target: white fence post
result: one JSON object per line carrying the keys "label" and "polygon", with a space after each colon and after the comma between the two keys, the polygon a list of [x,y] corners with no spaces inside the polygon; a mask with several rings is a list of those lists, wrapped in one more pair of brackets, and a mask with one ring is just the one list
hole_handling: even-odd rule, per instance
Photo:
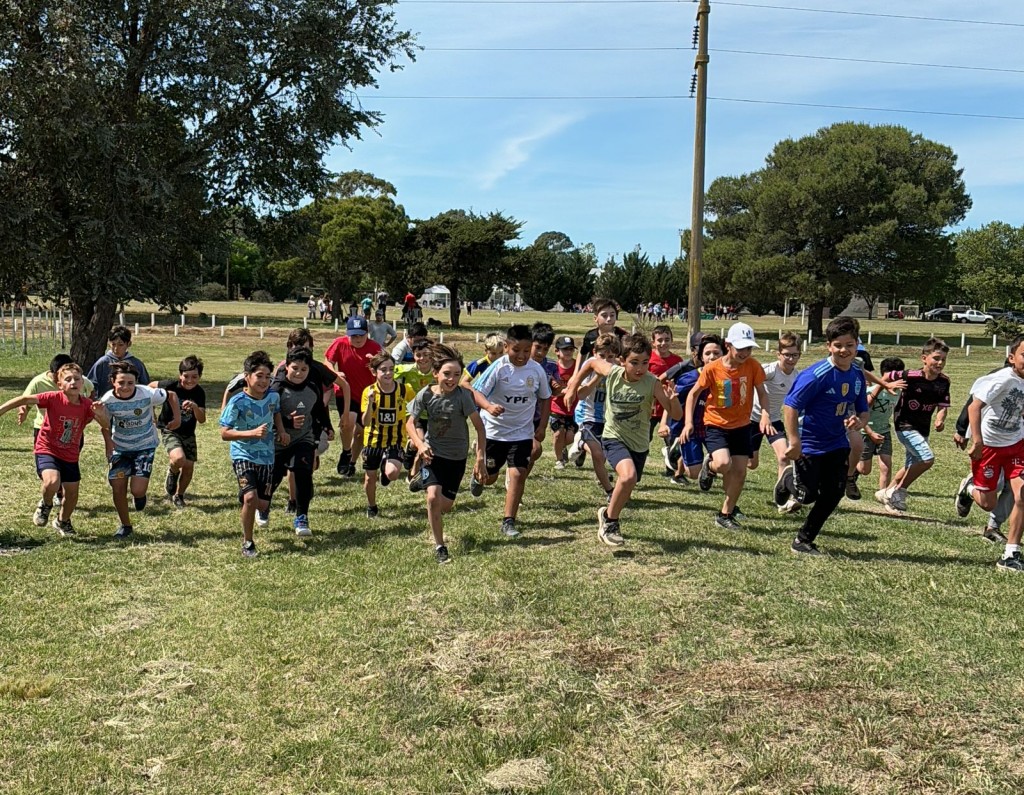
{"label": "white fence post", "polygon": [[175,323],[173,327],[173,334],[176,338],[177,337],[179,333],[179,324]]}

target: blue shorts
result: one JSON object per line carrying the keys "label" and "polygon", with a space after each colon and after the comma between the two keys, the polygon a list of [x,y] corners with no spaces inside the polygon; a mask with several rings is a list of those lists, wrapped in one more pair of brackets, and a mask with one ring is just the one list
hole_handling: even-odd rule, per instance
{"label": "blue shorts", "polygon": [[929,445],[927,438],[918,431],[911,429],[895,431],[896,437],[904,446],[906,450],[905,467],[909,468],[912,464],[926,462],[934,460],[934,454]]}
{"label": "blue shorts", "polygon": [[689,440],[681,446],[681,457],[686,467],[691,467],[703,463],[705,453],[702,441],[695,436],[691,436]]}
{"label": "blue shorts", "polygon": [[632,459],[636,470],[637,482],[640,482],[648,455],[648,451],[639,452],[631,450],[618,439],[602,439],[602,448],[607,462],[614,469],[618,463],[627,459]]}
{"label": "blue shorts", "polygon": [[61,483],[78,483],[81,479],[80,468],[78,462],[68,462],[48,454],[35,454],[35,461],[37,473],[41,479],[44,470],[57,470]]}
{"label": "blue shorts", "polygon": [[581,436],[584,442],[593,442],[599,445],[601,444],[604,428],[604,422],[598,422],[584,421],[580,426],[580,430]]}
{"label": "blue shorts", "polygon": [[150,478],[154,461],[155,448],[150,448],[145,450],[116,452],[112,456],[109,463],[108,480],[112,481],[124,478]]}

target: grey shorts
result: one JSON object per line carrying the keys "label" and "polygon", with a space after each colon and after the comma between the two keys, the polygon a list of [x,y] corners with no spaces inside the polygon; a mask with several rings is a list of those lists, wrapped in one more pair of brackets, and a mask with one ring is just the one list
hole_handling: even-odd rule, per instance
{"label": "grey shorts", "polygon": [[883,442],[876,442],[865,434],[863,437],[864,441],[864,447],[860,457],[860,461],[869,461],[876,455],[881,456],[883,455],[892,456],[892,433],[887,433],[883,435]]}
{"label": "grey shorts", "polygon": [[195,462],[198,460],[197,453],[197,442],[195,436],[182,438],[165,430],[162,434],[162,442],[165,449],[169,453],[175,449],[183,449],[186,461]]}

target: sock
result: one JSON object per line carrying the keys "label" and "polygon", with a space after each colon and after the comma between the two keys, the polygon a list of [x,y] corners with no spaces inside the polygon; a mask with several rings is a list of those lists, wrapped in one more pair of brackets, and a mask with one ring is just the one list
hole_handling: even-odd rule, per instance
{"label": "sock", "polygon": [[1003,559],[1007,559],[1013,557],[1015,553],[1019,552],[1019,544],[1011,544],[1007,543],[1004,550]]}
{"label": "sock", "polygon": [[969,483],[966,489],[967,496],[973,497],[975,491],[975,487],[973,483]]}

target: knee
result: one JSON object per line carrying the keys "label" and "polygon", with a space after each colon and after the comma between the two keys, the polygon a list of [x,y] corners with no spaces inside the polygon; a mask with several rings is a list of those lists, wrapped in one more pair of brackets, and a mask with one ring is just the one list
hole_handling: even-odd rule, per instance
{"label": "knee", "polygon": [[926,470],[932,468],[936,459],[932,458],[925,461],[921,462],[920,467],[921,465],[922,470]]}
{"label": "knee", "polygon": [[248,490],[242,496],[242,503],[244,507],[251,507],[256,505],[257,501],[257,493],[253,490]]}

